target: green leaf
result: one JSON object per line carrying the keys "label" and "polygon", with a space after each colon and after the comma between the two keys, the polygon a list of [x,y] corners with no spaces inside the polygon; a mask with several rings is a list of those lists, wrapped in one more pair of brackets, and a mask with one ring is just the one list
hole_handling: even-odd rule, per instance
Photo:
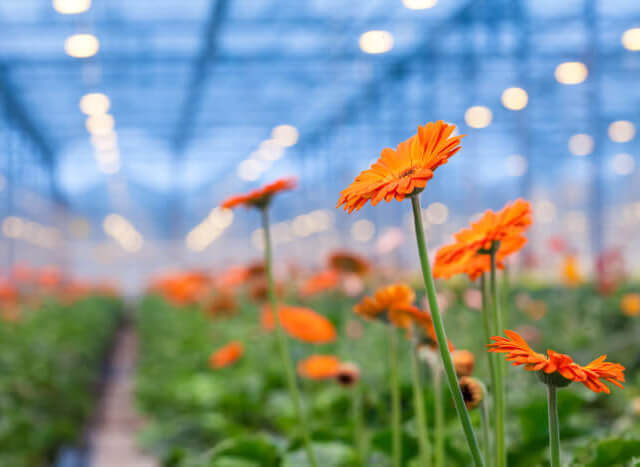
{"label": "green leaf", "polygon": [[588,465],[591,467],[598,467],[605,466],[609,467],[622,466],[640,456],[640,439],[619,439],[609,439],[601,441],[597,444],[595,459]]}
{"label": "green leaf", "polygon": [[[322,467],[359,467],[358,456],[351,447],[341,443],[331,442],[329,443],[313,443],[312,446],[318,465]],[[310,466],[307,455],[306,450],[302,448],[285,455],[282,465],[282,467],[306,467]]]}
{"label": "green leaf", "polygon": [[263,465],[259,462],[253,461],[237,457],[230,457],[221,457],[214,460],[210,465],[212,467],[260,467]]}
{"label": "green leaf", "polygon": [[278,465],[279,457],[277,446],[269,440],[266,436],[260,435],[248,435],[235,438],[228,439],[218,444],[213,451],[210,458],[213,463],[211,465],[217,466],[216,462],[221,458],[230,457],[241,459],[245,461],[257,462],[260,467],[274,467]]}

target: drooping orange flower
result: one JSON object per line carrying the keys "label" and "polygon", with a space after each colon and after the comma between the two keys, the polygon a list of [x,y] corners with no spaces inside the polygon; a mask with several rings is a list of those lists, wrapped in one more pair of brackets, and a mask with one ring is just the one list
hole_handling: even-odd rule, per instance
{"label": "drooping orange flower", "polygon": [[302,296],[308,297],[325,291],[334,289],[339,284],[340,276],[335,270],[330,269],[328,270],[319,272],[306,280],[301,287],[300,292]]}
{"label": "drooping orange flower", "polygon": [[411,305],[415,299],[415,293],[411,288],[403,284],[394,284],[378,289],[375,293],[373,297],[364,297],[361,302],[354,306],[354,311],[359,315],[365,318],[370,319],[380,318],[383,313],[388,313],[394,309]]}
{"label": "drooping orange flower", "polygon": [[383,200],[388,202],[394,199],[401,201],[406,197],[423,190],[429,180],[433,178],[434,172],[439,166],[445,164],[460,148],[460,141],[464,135],[451,137],[456,126],[437,121],[418,127],[417,134],[402,142],[394,150],[390,148],[383,149],[380,158],[368,169],[360,173],[348,187],[342,191],[336,207],[344,206],[344,210],[350,213],[354,210],[358,210],[370,200],[373,207]]}
{"label": "drooping orange flower", "polygon": [[447,278],[457,274],[466,273],[473,281],[483,273],[490,270],[490,257],[487,253],[495,244],[499,245],[496,254],[496,266],[503,270],[505,258],[520,250],[528,241],[522,234],[532,223],[531,205],[526,201],[519,199],[511,204],[507,204],[498,214],[488,209],[479,221],[472,223],[470,227],[462,230],[454,235],[454,243],[444,246],[437,252],[433,272],[435,278]]}
{"label": "drooping orange flower", "polygon": [[[334,341],[336,337],[336,330],[332,323],[325,317],[308,308],[301,307],[285,306],[283,305],[278,307],[278,318],[284,330],[293,337],[305,342],[312,343],[328,343]],[[270,307],[267,304],[262,311],[261,324],[264,329],[273,330],[275,327],[274,317]]]}
{"label": "drooping orange flower", "polygon": [[494,336],[490,339],[494,342],[488,345],[489,352],[506,353],[506,360],[511,361],[513,366],[525,365],[525,370],[541,372],[547,375],[560,374],[567,384],[572,381],[581,383],[591,390],[597,393],[602,392],[609,394],[610,390],[608,386],[604,384],[602,380],[607,381],[623,389],[621,382],[625,382],[624,373],[624,366],[616,363],[606,362],[606,355],[599,357],[584,367],[576,363],[570,356],[558,353],[552,350],[547,350],[547,356],[533,351],[522,337],[514,331],[505,330],[506,338],[501,336]]}
{"label": "drooping orange flower", "polygon": [[267,205],[276,193],[287,190],[293,190],[297,185],[297,180],[292,177],[290,178],[283,178],[259,188],[243,194],[235,195],[225,200],[221,205],[222,208],[231,209],[240,206],[261,208]]}
{"label": "drooping orange flower", "polygon": [[209,364],[212,369],[220,369],[233,364],[244,354],[244,347],[242,343],[238,341],[232,341],[223,347],[213,352],[209,358]]}
{"label": "drooping orange flower", "polygon": [[306,359],[298,362],[297,370],[300,375],[306,378],[316,380],[321,380],[334,378],[337,374],[341,362],[335,355],[312,355]]}
{"label": "drooping orange flower", "polygon": [[328,267],[339,272],[349,274],[355,274],[359,276],[364,276],[370,271],[370,264],[366,259],[356,254],[346,251],[338,250],[330,254],[328,258]]}
{"label": "drooping orange flower", "polygon": [[471,410],[477,407],[484,398],[484,392],[483,387],[479,380],[476,379],[469,376],[462,376],[459,380],[460,389],[467,409]]}

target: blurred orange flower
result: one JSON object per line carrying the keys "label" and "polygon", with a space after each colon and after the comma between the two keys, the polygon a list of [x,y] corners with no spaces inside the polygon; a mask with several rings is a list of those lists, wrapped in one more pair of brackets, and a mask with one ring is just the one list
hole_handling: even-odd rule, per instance
{"label": "blurred orange flower", "polygon": [[411,288],[403,284],[396,284],[377,289],[373,297],[364,297],[361,302],[354,306],[354,311],[359,315],[365,318],[371,319],[380,318],[383,313],[388,313],[392,310],[398,308],[412,305],[415,299],[415,293]]}
{"label": "blurred orange flower", "polygon": [[433,177],[435,169],[444,164],[460,149],[460,141],[464,135],[451,137],[456,125],[448,125],[442,121],[436,121],[418,127],[417,134],[398,144],[396,150],[385,148],[377,161],[371,168],[360,173],[348,187],[342,191],[336,207],[344,206],[344,210],[350,213],[354,210],[358,210],[370,200],[373,207],[383,200],[388,202],[394,199],[401,201],[406,197],[423,190],[429,180]]}
{"label": "blurred orange flower", "polygon": [[245,283],[249,278],[249,270],[247,267],[239,266],[234,266],[229,268],[219,275],[216,279],[216,286],[220,288],[224,288],[226,289],[233,288]]}
{"label": "blurred orange flower", "polygon": [[242,343],[238,341],[233,341],[212,353],[209,358],[209,364],[212,369],[220,369],[233,364],[244,354],[244,347]]}
{"label": "blurred orange flower", "polygon": [[512,254],[518,251],[526,244],[527,240],[522,234],[532,224],[532,215],[530,203],[519,198],[511,204],[507,204],[498,214],[488,209],[479,221],[471,224],[470,228],[464,229],[454,235],[454,243],[443,247],[437,252],[433,272],[435,278],[447,278],[456,274],[467,273],[473,281],[490,269],[490,259],[487,253],[495,244],[499,242],[498,248],[496,252],[496,263],[498,268],[504,268],[504,260]]}
{"label": "blurred orange flower", "polygon": [[[278,318],[284,330],[293,337],[305,342],[312,343],[328,343],[334,341],[336,337],[336,331],[332,323],[325,317],[308,308],[301,307],[285,306],[283,305],[278,307]],[[261,321],[262,327],[268,330],[273,330],[275,327],[274,317],[269,305],[263,307]]]}
{"label": "blurred orange flower", "polygon": [[16,303],[19,298],[19,292],[17,288],[9,281],[5,279],[0,279],[0,302],[5,303]]}
{"label": "blurred orange flower", "polygon": [[205,311],[208,316],[213,317],[224,315],[230,315],[234,313],[236,309],[236,302],[233,294],[227,290],[221,289],[207,302]]}
{"label": "blurred orange flower", "polygon": [[370,269],[370,264],[366,259],[354,253],[348,252],[349,251],[338,250],[330,254],[328,258],[328,267],[341,273],[354,274],[361,276],[366,275]]}
{"label": "blurred orange flower", "polygon": [[298,361],[297,370],[300,375],[307,378],[315,380],[320,380],[334,378],[337,374],[340,365],[340,361],[336,356],[330,355],[313,355],[299,362]]}
{"label": "blurred orange flower", "polygon": [[297,180],[294,178],[283,178],[259,188],[251,191],[247,193],[233,196],[225,200],[221,205],[222,208],[231,209],[240,206],[261,208],[267,205],[275,194],[282,191],[294,189],[297,185]]}
{"label": "blurred orange flower", "polygon": [[62,274],[60,270],[55,266],[43,266],[37,273],[37,282],[41,287],[50,288],[54,288],[58,286],[62,281]]}
{"label": "blurred orange flower", "polygon": [[334,270],[330,269],[318,273],[312,276],[303,283],[300,290],[300,294],[303,296],[308,297],[325,291],[334,289],[339,283],[339,274]]}
{"label": "blurred orange flower", "polygon": [[569,286],[575,286],[581,283],[581,277],[579,263],[578,259],[576,255],[568,255],[564,257],[562,268],[562,273],[565,284]]}
{"label": "blurred orange flower", "polygon": [[636,316],[640,315],[640,294],[636,293],[628,293],[623,296],[621,300],[620,307],[623,313],[628,316]]}
{"label": "blurred orange flower", "polygon": [[[437,337],[435,331],[431,314],[427,311],[423,311],[412,305],[403,305],[392,309],[389,313],[389,320],[395,325],[406,330],[408,337],[412,335],[414,325],[422,329],[426,340],[425,344],[433,350],[437,350]],[[448,340],[448,347],[450,352],[453,352],[455,349],[454,345]]]}
{"label": "blurred orange flower", "polygon": [[33,277],[33,272],[30,266],[24,263],[17,263],[12,266],[11,271],[11,275],[12,279],[19,283],[23,283],[30,282]]}
{"label": "blurred orange flower", "polygon": [[573,381],[580,382],[596,393],[603,392],[609,394],[611,389],[600,380],[603,379],[623,389],[621,382],[625,382],[624,373],[624,367],[616,363],[606,362],[606,355],[599,357],[584,367],[575,363],[570,356],[558,353],[552,350],[547,350],[547,356],[537,353],[531,349],[525,340],[516,332],[509,330],[504,330],[507,337],[495,336],[491,338],[494,343],[488,344],[489,352],[506,353],[506,360],[511,361],[513,366],[524,365],[526,370],[540,372],[552,376],[558,374],[563,378],[560,385],[566,385]]}
{"label": "blurred orange flower", "polygon": [[[261,303],[267,300],[268,296],[268,284],[266,278],[261,278],[253,281],[249,289],[249,294],[250,298],[256,302]],[[284,286],[280,283],[274,283],[274,292],[278,298],[284,296]]]}
{"label": "blurred orange flower", "polygon": [[176,273],[154,280],[152,284],[151,289],[160,293],[169,301],[178,305],[185,305],[194,303],[204,298],[211,285],[211,278],[204,273],[196,271]]}

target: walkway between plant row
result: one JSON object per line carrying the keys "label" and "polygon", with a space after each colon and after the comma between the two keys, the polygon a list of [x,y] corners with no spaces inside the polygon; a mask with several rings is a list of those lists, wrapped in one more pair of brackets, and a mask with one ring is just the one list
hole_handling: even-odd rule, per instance
{"label": "walkway between plant row", "polygon": [[131,326],[127,326],[118,337],[108,372],[108,377],[100,403],[95,425],[90,435],[91,467],[157,467],[159,464],[140,450],[137,444],[137,434],[143,423],[135,408],[134,397],[135,364],[137,347],[137,339],[134,331]]}

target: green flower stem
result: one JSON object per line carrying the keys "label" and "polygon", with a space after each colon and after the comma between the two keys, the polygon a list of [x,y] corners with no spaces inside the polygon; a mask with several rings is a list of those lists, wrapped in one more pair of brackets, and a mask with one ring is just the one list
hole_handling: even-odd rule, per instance
{"label": "green flower stem", "polygon": [[397,331],[392,325],[388,325],[390,336],[390,370],[392,406],[392,435],[393,457],[393,467],[401,467],[402,463],[402,449],[401,426],[401,409],[400,392],[398,372],[398,344]]}
{"label": "green flower stem", "polygon": [[366,459],[366,453],[364,431],[362,395],[362,387],[360,383],[357,383],[352,389],[352,412],[354,431],[354,447],[359,457],[361,465],[365,465]]}
{"label": "green flower stem", "polygon": [[[505,437],[505,396],[503,379],[504,377],[504,363],[500,360],[494,360],[495,373],[493,390],[494,394],[494,411],[496,462],[496,467],[504,467],[507,465],[506,460]],[[502,318],[500,297],[498,292],[497,281],[496,253],[500,244],[493,243],[490,253],[491,264],[490,279],[490,287],[494,330],[494,335],[501,335],[504,329]]]}
{"label": "green flower stem", "polygon": [[432,375],[434,396],[435,414],[435,467],[445,467],[445,450],[444,446],[445,432],[445,424],[443,400],[442,395],[441,378],[442,372],[438,362],[438,364],[432,367]]}
{"label": "green flower stem", "polygon": [[489,412],[488,395],[486,389],[483,384],[484,395],[481,404],[481,416],[482,420],[483,442],[483,450],[487,464],[492,466],[491,459],[491,439],[489,423]]}
{"label": "green flower stem", "polygon": [[[482,302],[482,307],[484,338],[484,345],[490,344],[490,338],[493,334],[492,329],[490,312],[491,310],[491,302],[486,275],[482,273],[481,280]],[[495,392],[497,378],[496,367],[500,362],[496,363],[496,355],[493,353],[486,352],[490,372],[491,386],[492,391]],[[484,439],[485,460],[488,465],[493,465],[490,447],[491,442],[489,433],[484,433],[485,441]],[[483,401],[483,430],[487,430],[489,422],[488,405],[487,400],[488,394],[485,390],[485,398]]]}
{"label": "green flower stem", "polygon": [[548,419],[549,431],[550,453],[550,463],[551,467],[560,467],[560,441],[557,402],[556,391],[556,387],[552,384],[547,384],[548,396]]}
{"label": "green flower stem", "polygon": [[418,363],[417,348],[412,344],[411,353],[411,360],[415,413],[416,411],[416,420],[420,453],[421,465],[431,465],[431,456],[427,430],[427,418],[424,403],[424,393],[421,382],[420,373],[420,369]]}
{"label": "green flower stem", "polygon": [[422,219],[419,194],[411,196],[417,243],[427,296],[441,357],[449,388],[454,400],[455,407],[463,429],[474,463],[478,466],[484,465],[478,442],[475,435],[459,386],[458,380],[454,369],[442,318],[439,309],[436,296],[435,286],[429,262]]}
{"label": "green flower stem", "polygon": [[[485,274],[482,274],[481,279],[482,305],[483,328],[484,332],[484,346],[488,345],[490,342],[490,337],[493,335],[492,330],[490,312],[490,299]],[[495,388],[495,363],[494,359],[495,355],[492,353],[486,352],[488,359],[492,388]]]}
{"label": "green flower stem", "polygon": [[509,324],[509,315],[510,311],[509,306],[509,296],[511,284],[510,271],[508,265],[505,261],[502,277],[501,298],[503,321],[505,328],[508,328]]}
{"label": "green flower stem", "polygon": [[278,312],[273,275],[272,262],[272,251],[269,219],[267,206],[261,208],[264,236],[265,266],[268,285],[268,293],[271,309],[274,319],[278,347],[284,370],[289,391],[299,423],[298,429],[302,435],[309,462],[312,467],[318,467],[312,446],[307,424],[302,407],[300,395],[292,362],[287,338],[281,325]]}

